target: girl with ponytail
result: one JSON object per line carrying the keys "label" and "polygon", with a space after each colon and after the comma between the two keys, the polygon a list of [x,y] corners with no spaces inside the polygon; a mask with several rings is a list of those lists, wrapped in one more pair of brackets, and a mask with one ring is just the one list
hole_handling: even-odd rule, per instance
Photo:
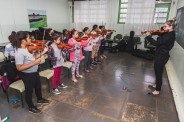
{"label": "girl with ponytail", "polygon": [[9,37],[10,41],[12,41],[12,44],[15,49],[16,47],[15,57],[15,61],[16,67],[20,72],[20,76],[24,83],[25,87],[25,97],[27,104],[29,108],[29,112],[36,113],[34,114],[42,112],[33,104],[32,98],[33,88],[35,88],[35,92],[37,97],[37,103],[40,104],[44,103],[48,103],[48,100],[42,98],[40,77],[38,70],[38,64],[39,64],[41,60],[40,57],[48,51],[48,47],[44,48],[44,51],[39,54],[35,55],[31,54],[28,50],[27,47],[31,42],[30,36],[27,32],[23,31],[20,31],[16,33],[12,33]]}
{"label": "girl with ponytail", "polygon": [[[62,55],[62,50],[60,48],[59,49],[57,45],[61,43],[61,36],[59,35],[53,35],[51,40],[52,42],[52,43],[49,47],[48,56],[51,61],[52,67],[54,71],[54,73],[52,79],[52,90],[53,88],[52,92],[57,95],[61,93],[57,88],[57,87],[60,88],[67,88],[67,86],[63,84],[62,80],[61,79],[62,66],[64,65],[64,57]],[[57,85],[58,83],[58,87]]]}

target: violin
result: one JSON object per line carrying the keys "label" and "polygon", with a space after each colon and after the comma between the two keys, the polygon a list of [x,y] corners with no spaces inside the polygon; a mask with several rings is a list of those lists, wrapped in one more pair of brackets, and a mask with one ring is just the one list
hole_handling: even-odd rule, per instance
{"label": "violin", "polygon": [[161,35],[169,32],[169,30],[151,30],[147,31],[141,32],[141,34],[147,34],[145,33],[150,32],[151,35]]}
{"label": "violin", "polygon": [[33,45],[27,45],[27,49],[32,52],[33,51],[39,51],[43,50],[43,47],[41,46],[35,45],[37,46]]}
{"label": "violin", "polygon": [[100,31],[96,31],[97,35],[104,36],[105,33]]}
{"label": "violin", "polygon": [[41,45],[46,44],[46,41],[42,40],[37,40],[36,39],[35,44],[40,44]]}
{"label": "violin", "polygon": [[61,43],[56,46],[60,49],[69,49],[73,48],[69,45],[62,43]]}
{"label": "violin", "polygon": [[88,37],[94,37],[92,38],[98,37],[98,34],[88,34],[87,33]]}
{"label": "violin", "polygon": [[104,33],[111,32],[109,33],[116,32],[116,30],[114,30],[104,29],[103,32]]}
{"label": "violin", "polygon": [[84,38],[80,37],[75,39],[77,40],[75,41],[79,42],[88,40],[88,38],[86,37],[82,37]]}

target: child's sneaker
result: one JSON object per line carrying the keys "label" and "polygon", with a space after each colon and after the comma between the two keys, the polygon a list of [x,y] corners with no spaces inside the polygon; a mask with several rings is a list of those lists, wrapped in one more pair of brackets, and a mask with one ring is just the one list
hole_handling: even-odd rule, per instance
{"label": "child's sneaker", "polygon": [[92,62],[92,64],[90,65],[96,66],[98,64],[96,62]]}
{"label": "child's sneaker", "polygon": [[86,73],[90,73],[90,71],[89,70],[85,70]]}
{"label": "child's sneaker", "polygon": [[101,61],[97,60],[96,62],[97,64],[101,64]]}
{"label": "child's sneaker", "polygon": [[67,86],[62,83],[63,84],[58,85],[58,88],[63,88],[64,89],[68,87],[69,86]]}
{"label": "child's sneaker", "polygon": [[91,70],[94,69],[91,65],[90,68]]}
{"label": "child's sneaker", "polygon": [[61,94],[61,93],[57,88],[52,91],[52,92],[57,95]]}

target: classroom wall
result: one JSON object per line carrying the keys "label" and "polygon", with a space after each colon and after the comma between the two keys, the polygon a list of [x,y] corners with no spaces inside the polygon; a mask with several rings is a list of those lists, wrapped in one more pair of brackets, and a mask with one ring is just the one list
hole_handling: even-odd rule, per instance
{"label": "classroom wall", "polygon": [[[179,118],[181,122],[184,122],[184,101],[184,96],[183,98],[184,92],[184,64],[183,66],[184,58],[184,50],[176,41],[175,44],[173,48],[170,53],[170,59],[167,64],[166,67],[167,72],[170,84],[173,94],[173,95],[175,102],[176,107],[178,112]],[[176,16],[177,9],[183,7],[184,5],[184,0],[172,0],[176,2],[174,3],[172,2],[170,13],[170,19]]]}
{"label": "classroom wall", "polygon": [[[183,93],[184,94],[184,73],[184,64],[183,66],[184,58],[184,50],[176,41],[175,44],[173,48],[170,53],[170,59],[166,65],[166,68],[170,84],[170,85],[172,89],[173,95],[178,113],[180,121],[183,122],[184,122],[184,101]],[[111,11],[116,15],[114,18],[113,25],[115,26],[111,29],[115,29],[117,31],[115,34],[119,33],[122,34],[124,33],[124,24],[118,24],[117,21],[118,16],[119,0],[114,0],[115,4],[114,5],[114,11]],[[172,2],[170,10],[169,19],[171,19],[176,16],[177,9],[184,6],[184,0],[172,0]],[[72,14],[70,17],[70,28],[74,27],[73,26],[72,19]],[[72,13],[71,9],[70,12]],[[143,37],[142,40],[143,42]],[[71,3],[70,4],[71,6]]]}
{"label": "classroom wall", "polygon": [[0,0],[0,43],[4,42],[8,42],[8,36],[13,30],[16,31],[24,30],[28,31],[33,30],[35,29],[30,29],[29,25],[27,9],[44,10],[46,10],[47,16],[47,23],[48,27],[52,28],[56,30],[60,31],[65,28],[69,28],[69,15],[68,0]]}

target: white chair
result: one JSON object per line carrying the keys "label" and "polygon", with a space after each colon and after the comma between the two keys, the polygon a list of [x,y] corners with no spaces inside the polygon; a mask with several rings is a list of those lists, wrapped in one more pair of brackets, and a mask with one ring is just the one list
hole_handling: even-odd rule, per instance
{"label": "white chair", "polygon": [[41,56],[41,60],[40,64],[46,63],[45,62],[45,56],[43,56],[45,55]]}
{"label": "white chair", "polygon": [[0,62],[3,62],[5,60],[5,56],[4,56],[3,52],[0,52]]}
{"label": "white chair", "polygon": [[[54,73],[52,69],[45,69],[47,70],[40,71],[39,74],[41,77],[45,78],[48,84],[48,89],[50,93],[50,80],[49,80],[53,75]],[[46,56],[42,56],[41,59],[40,65],[41,64],[45,63],[45,60]]]}
{"label": "white chair", "polygon": [[48,57],[48,55],[46,54],[44,54],[44,58],[47,59]]}
{"label": "white chair", "polygon": [[[24,107],[23,96],[23,92],[25,91],[25,87],[23,81],[22,80],[18,80],[14,82],[8,85],[10,86],[5,90],[5,92],[7,96],[7,100],[9,103],[9,91],[8,93],[9,89],[10,88],[14,89],[18,91],[19,91],[21,98],[22,107]],[[4,78],[4,83],[6,79],[6,73],[4,73],[4,77],[1,78]]]}
{"label": "white chair", "polygon": [[[23,81],[21,80],[17,80],[19,81],[16,81],[10,84],[9,87],[10,88],[14,89],[20,92],[21,99],[22,107],[24,107],[23,96],[23,92],[25,91],[25,87]],[[8,91],[7,94],[8,101],[9,103]]]}

